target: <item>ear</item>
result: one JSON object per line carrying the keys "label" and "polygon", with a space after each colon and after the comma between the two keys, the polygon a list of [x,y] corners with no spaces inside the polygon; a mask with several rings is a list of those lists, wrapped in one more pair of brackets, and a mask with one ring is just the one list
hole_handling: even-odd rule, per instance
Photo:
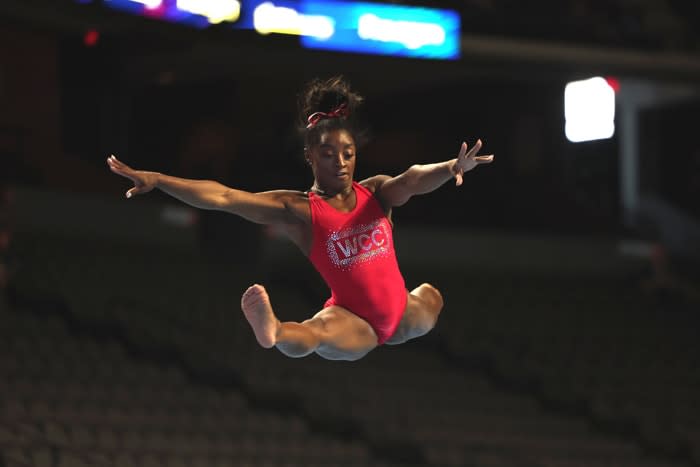
{"label": "ear", "polygon": [[304,156],[305,162],[309,165],[311,165],[311,155],[309,149],[305,145],[304,150]]}

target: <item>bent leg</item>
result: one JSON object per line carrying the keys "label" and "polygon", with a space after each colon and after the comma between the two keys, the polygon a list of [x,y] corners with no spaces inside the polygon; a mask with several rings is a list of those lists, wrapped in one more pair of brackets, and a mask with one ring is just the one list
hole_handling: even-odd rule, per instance
{"label": "bent leg", "polygon": [[377,346],[377,337],[370,325],[365,321],[342,307],[334,306],[323,309],[312,318],[301,323],[291,322],[281,323],[275,315],[264,287],[254,284],[244,293],[241,303],[244,314],[251,326],[260,345],[266,348],[276,347],[284,354],[291,357],[302,357],[314,352],[326,359],[339,360],[357,360]]}
{"label": "bent leg", "polygon": [[315,350],[318,355],[329,360],[346,360],[355,361],[365,356],[378,345],[378,338],[374,330],[368,322],[346,309],[339,306],[331,306],[320,311],[313,318],[302,323],[316,323],[320,324],[319,334],[320,338],[320,344]]}
{"label": "bent leg", "polygon": [[428,333],[435,325],[444,303],[441,293],[435,287],[428,283],[424,283],[409,293],[405,312],[399,325],[396,332],[386,343],[390,345],[394,345],[401,344],[411,339],[422,336]]}

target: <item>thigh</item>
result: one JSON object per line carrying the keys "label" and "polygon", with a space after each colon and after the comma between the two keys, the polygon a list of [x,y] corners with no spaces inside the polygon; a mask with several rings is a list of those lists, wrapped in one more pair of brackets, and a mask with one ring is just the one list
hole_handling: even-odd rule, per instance
{"label": "thigh", "polygon": [[416,311],[422,307],[422,304],[419,297],[418,297],[408,292],[406,308],[399,324],[395,332],[386,342],[387,345],[397,345],[405,342],[411,338],[409,336],[412,329],[415,325],[415,320]]}
{"label": "thigh", "polygon": [[405,311],[395,333],[385,342],[389,345],[395,345],[404,343],[409,340],[423,335],[430,331],[434,326],[438,316],[443,306],[443,301],[440,292],[430,284],[424,283],[409,293]]}
{"label": "thigh", "polygon": [[378,339],[375,332],[368,322],[344,308],[335,305],[326,308],[317,313],[309,322],[313,322],[321,341],[316,353],[324,358],[334,360],[356,360],[363,357],[377,346]]}

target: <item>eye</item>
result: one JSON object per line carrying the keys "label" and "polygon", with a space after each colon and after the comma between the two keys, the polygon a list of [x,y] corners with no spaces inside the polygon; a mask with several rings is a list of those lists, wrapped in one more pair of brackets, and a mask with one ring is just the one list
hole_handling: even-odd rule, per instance
{"label": "eye", "polygon": [[350,158],[354,157],[354,153],[352,152],[346,152],[345,151],[344,156],[346,159],[352,159]]}

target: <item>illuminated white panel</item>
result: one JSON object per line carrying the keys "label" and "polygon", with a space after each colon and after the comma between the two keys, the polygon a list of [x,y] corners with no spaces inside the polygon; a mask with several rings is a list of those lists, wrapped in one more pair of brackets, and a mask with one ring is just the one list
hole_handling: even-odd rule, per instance
{"label": "illuminated white panel", "polygon": [[234,22],[240,17],[240,2],[236,0],[177,0],[176,5],[178,9],[188,12],[206,17],[211,24],[216,24],[225,21]]}
{"label": "illuminated white panel", "polygon": [[361,39],[370,40],[376,40],[384,42],[396,42],[401,44],[410,49],[414,50],[427,45],[442,45],[445,41],[446,34],[444,29],[440,25],[432,23],[425,23],[410,21],[399,21],[387,19],[383,19],[371,13],[367,13],[360,16],[358,23],[358,35]]}
{"label": "illuminated white panel", "polygon": [[570,82],[565,86],[565,135],[570,142],[579,142],[611,138],[614,134],[615,128],[614,120],[615,114],[615,91],[603,77],[595,77],[586,80]]}
{"label": "illuminated white panel", "polygon": [[301,35],[303,36],[312,37],[323,40],[332,37],[335,31],[335,25],[333,19],[326,16],[318,15],[301,15]]}
{"label": "illuminated white panel", "polygon": [[253,14],[253,22],[255,30],[261,34],[268,34],[274,32],[288,34],[300,35],[300,30],[298,16],[298,12],[292,8],[278,7],[270,2],[266,2],[256,7]]}
{"label": "illuminated white panel", "polygon": [[326,16],[318,15],[305,15],[292,8],[276,6],[271,2],[265,2],[256,7],[253,13],[253,24],[256,31],[262,34],[276,33],[314,37],[318,39],[326,39],[332,36],[335,31],[334,20]]}

